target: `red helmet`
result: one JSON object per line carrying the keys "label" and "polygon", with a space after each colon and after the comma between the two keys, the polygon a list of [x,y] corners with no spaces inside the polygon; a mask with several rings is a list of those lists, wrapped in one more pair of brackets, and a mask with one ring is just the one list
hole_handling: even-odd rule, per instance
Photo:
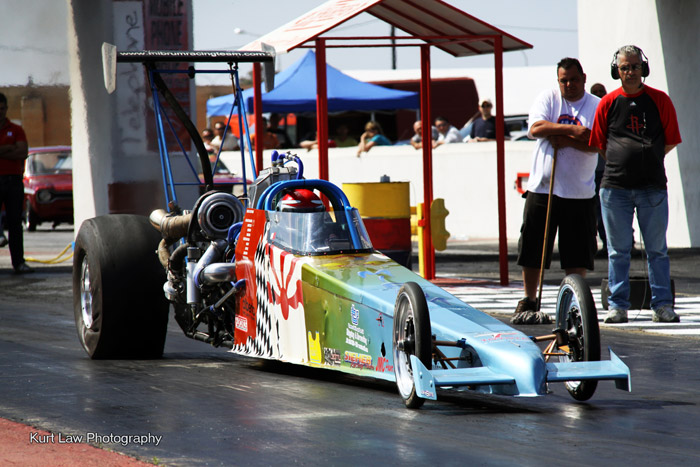
{"label": "red helmet", "polygon": [[314,212],[325,212],[325,207],[321,199],[311,191],[307,189],[296,189],[296,190],[286,192],[278,204],[278,210],[285,212],[299,212],[303,213]]}

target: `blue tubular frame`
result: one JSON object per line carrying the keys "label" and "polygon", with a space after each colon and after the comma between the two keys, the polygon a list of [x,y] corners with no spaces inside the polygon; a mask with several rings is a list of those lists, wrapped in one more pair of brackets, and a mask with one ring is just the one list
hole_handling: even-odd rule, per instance
{"label": "blue tubular frame", "polygon": [[[161,102],[153,77],[154,73],[163,74],[191,74],[193,70],[153,69],[149,69],[149,77],[154,109],[157,138],[160,157],[162,177],[166,203],[169,210],[171,201],[177,204],[176,186],[201,185],[201,181],[188,153],[185,149],[168,116]],[[229,115],[229,122],[235,108],[238,112],[239,120],[239,134],[244,134],[248,141],[249,156],[254,178],[258,176],[250,143],[249,129],[245,115],[245,105],[240,97],[242,92],[238,72],[238,65],[231,65],[229,70],[198,70],[194,73],[225,73],[232,75],[236,96]],[[163,116],[167,122],[197,182],[175,182],[164,130]],[[245,155],[245,147],[241,143],[241,161],[244,196],[246,200],[248,196]],[[213,177],[220,159],[222,148],[220,147],[212,169],[212,177]],[[241,120],[245,120],[245,133],[243,133],[243,126]],[[228,129],[228,124],[224,131],[224,138]]]}
{"label": "blue tubular frame", "polygon": [[[250,139],[250,133],[247,118],[247,111],[244,100],[241,97],[243,92],[240,86],[238,71],[237,66],[233,75],[236,94],[236,98],[234,102],[237,107],[239,117],[238,121],[239,127],[239,134],[246,137],[247,146],[241,145],[241,161],[244,181],[246,180],[245,163],[245,147],[247,147],[251,165],[253,179],[257,178],[258,173],[256,169],[252,146]],[[247,197],[247,186],[244,187],[246,199]],[[245,132],[243,132],[243,127],[245,127]]]}
{"label": "blue tubular frame", "polygon": [[[312,179],[308,180],[298,180],[280,181],[273,184],[264,191],[258,201],[255,209],[263,209],[269,211],[274,210],[272,204],[276,196],[284,190],[302,188],[310,190],[317,189],[328,197],[333,206],[340,206],[344,213],[349,227],[353,225],[351,213],[353,209],[343,191],[335,185],[327,181],[318,179]],[[350,234],[354,249],[358,250],[363,249],[357,230],[353,228],[349,228]]]}
{"label": "blue tubular frame", "polygon": [[[161,174],[168,210],[171,210],[171,203],[177,204],[176,185],[202,185],[199,175],[182,143],[161,103],[159,91],[183,124],[196,149],[197,155],[202,165],[202,169],[212,169],[204,171],[204,184],[211,188],[214,184],[213,179],[219,159],[219,154],[213,168],[204,148],[199,132],[191,119],[187,110],[181,107],[161,76],[167,74],[186,74],[192,79],[197,73],[228,74],[232,76],[238,97],[241,93],[238,71],[238,63],[263,63],[267,71],[274,71],[274,53],[262,51],[190,51],[168,50],[144,50],[140,51],[116,51],[116,63],[140,63],[146,68],[154,107],[155,123],[161,167]],[[166,119],[196,179],[195,183],[189,182],[175,183],[165,135],[163,116]],[[185,69],[155,69],[157,63],[203,63],[229,63],[229,70],[206,69],[196,70],[193,65]],[[244,191],[247,198],[247,178],[245,174],[245,153],[242,149]],[[239,116],[245,111],[245,107],[239,97],[238,108]],[[251,147],[250,157],[253,174],[257,173]],[[270,73],[269,90],[274,86],[274,73]],[[116,74],[116,70],[110,70],[110,74]],[[246,132],[249,131],[246,119]],[[107,89],[111,92],[115,89]]]}
{"label": "blue tubular frame", "polygon": [[149,80],[153,99],[156,129],[160,160],[163,184],[165,195],[165,199],[168,211],[170,210],[170,202],[172,201],[177,205],[177,198],[173,179],[172,168],[167,147],[161,112],[162,108],[153,76],[153,73],[157,70],[149,69]]}

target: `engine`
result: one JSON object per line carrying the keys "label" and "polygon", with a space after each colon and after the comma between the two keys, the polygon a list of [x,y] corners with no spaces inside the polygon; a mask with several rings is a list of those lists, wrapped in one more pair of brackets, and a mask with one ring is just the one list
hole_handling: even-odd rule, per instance
{"label": "engine", "polygon": [[[233,347],[233,325],[235,321],[237,301],[235,297],[246,285],[244,280],[237,280],[235,272],[235,248],[245,212],[242,202],[232,194],[218,191],[204,193],[196,202],[192,211],[184,211],[172,205],[169,213],[161,209],[151,212],[150,223],[163,235],[158,250],[159,260],[167,272],[167,281],[163,287],[164,294],[173,306],[176,320],[187,336],[217,346]],[[262,170],[249,192],[251,205],[255,205],[267,188],[282,180],[302,179],[303,175],[303,164],[297,156],[289,153],[282,156],[273,151],[272,166]],[[293,161],[297,166],[284,166]]]}
{"label": "engine", "polygon": [[176,320],[187,336],[217,346],[223,345],[233,347],[233,324],[235,317],[235,300],[231,300],[244,286],[243,281],[236,281],[234,257],[235,243],[244,214],[244,207],[240,200],[231,194],[222,192],[207,192],[198,199],[192,212],[174,209],[170,214],[161,209],[152,212],[150,216],[151,224],[160,231],[163,238],[159,246],[158,255],[161,263],[166,270],[168,279],[163,288],[166,298],[173,304]]}

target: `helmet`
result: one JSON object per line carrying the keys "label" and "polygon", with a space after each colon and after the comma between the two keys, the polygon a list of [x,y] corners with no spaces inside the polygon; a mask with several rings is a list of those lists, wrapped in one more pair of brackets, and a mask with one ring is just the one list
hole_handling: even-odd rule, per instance
{"label": "helmet", "polygon": [[285,212],[298,212],[302,213],[317,212],[325,212],[325,207],[321,199],[311,191],[307,189],[297,189],[292,191],[287,191],[277,205],[277,210]]}

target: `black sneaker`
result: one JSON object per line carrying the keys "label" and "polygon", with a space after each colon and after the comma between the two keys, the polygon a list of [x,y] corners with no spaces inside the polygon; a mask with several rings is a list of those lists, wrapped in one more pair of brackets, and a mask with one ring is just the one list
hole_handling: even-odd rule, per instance
{"label": "black sneaker", "polygon": [[34,269],[32,268],[24,262],[18,266],[14,268],[15,275],[16,274],[24,274],[33,273]]}
{"label": "black sneaker", "polygon": [[0,247],[3,247],[7,245],[8,244],[8,240],[7,239],[4,235],[0,234]]}

